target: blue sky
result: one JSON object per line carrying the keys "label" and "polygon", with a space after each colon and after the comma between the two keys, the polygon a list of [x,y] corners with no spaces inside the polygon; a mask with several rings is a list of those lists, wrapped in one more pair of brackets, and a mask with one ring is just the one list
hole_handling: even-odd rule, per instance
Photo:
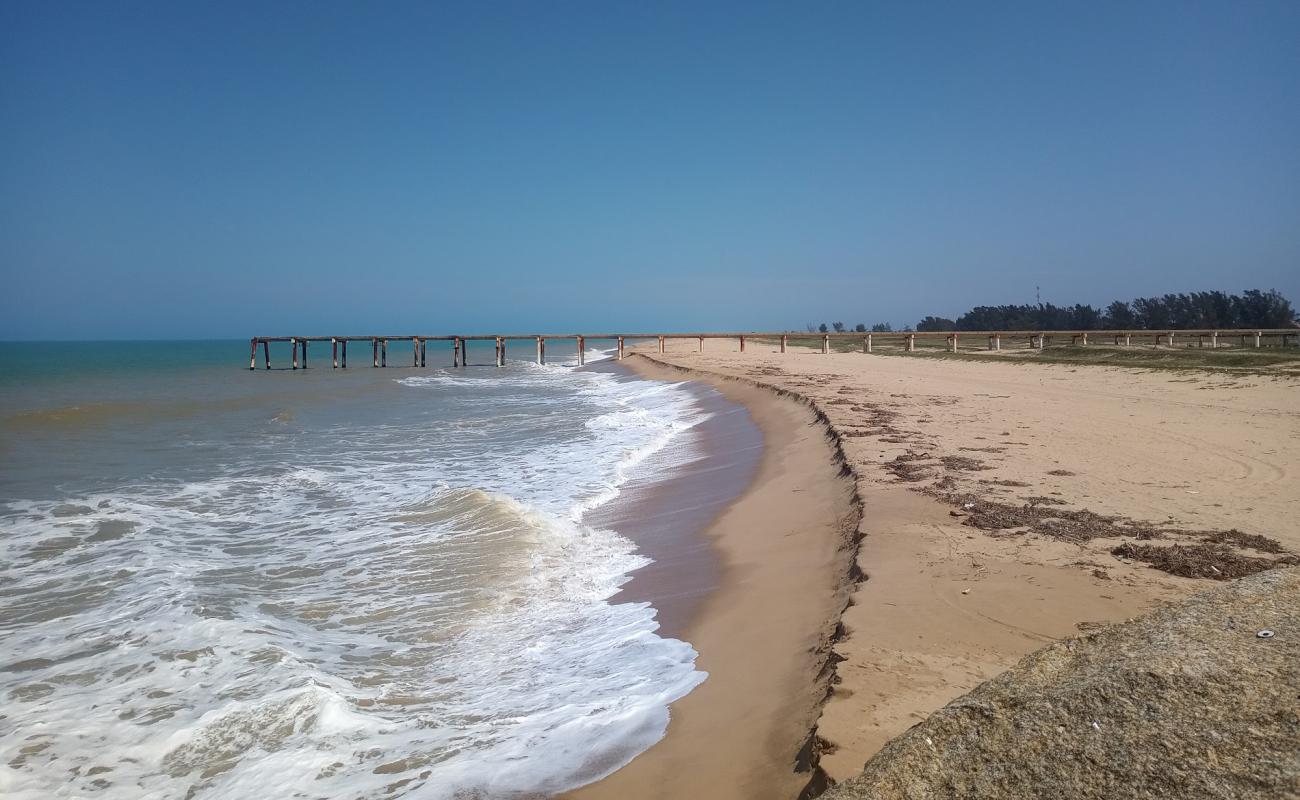
{"label": "blue sky", "polygon": [[0,338],[198,338],[268,334],[798,328],[808,321],[913,323],[926,314],[954,316],[974,304],[1045,301],[1093,303],[1176,290],[1274,288],[1300,302],[1300,2],[1216,3],[465,3],[0,3]]}

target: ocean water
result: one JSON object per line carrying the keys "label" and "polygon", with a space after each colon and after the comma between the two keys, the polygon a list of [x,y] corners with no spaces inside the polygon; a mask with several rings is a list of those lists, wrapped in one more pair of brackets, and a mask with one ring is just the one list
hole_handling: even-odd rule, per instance
{"label": "ocean water", "polygon": [[[629,572],[647,563],[627,537],[583,522],[640,472],[697,459],[697,427],[707,415],[694,389],[573,366],[574,354],[552,345],[547,366],[512,359],[506,367],[373,369],[354,353],[348,371],[328,369],[328,347],[315,346],[310,371],[248,371],[247,342],[0,344],[0,794],[7,798],[495,797],[559,791],[605,775],[663,736],[668,704],[704,680],[689,644],[658,635],[654,609],[643,603],[609,603]],[[389,365],[410,364],[410,346],[389,348]],[[429,363],[450,364],[450,355],[430,347]],[[279,345],[272,364],[288,365],[287,345]],[[490,343],[474,360],[491,362]]]}

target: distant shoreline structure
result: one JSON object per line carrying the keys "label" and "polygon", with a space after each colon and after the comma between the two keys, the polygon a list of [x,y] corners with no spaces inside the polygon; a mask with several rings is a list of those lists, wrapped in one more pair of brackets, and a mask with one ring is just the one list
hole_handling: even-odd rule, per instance
{"label": "distant shoreline structure", "polygon": [[914,351],[918,340],[944,340],[949,351],[958,352],[961,338],[987,339],[987,350],[1001,351],[1002,339],[1027,340],[1029,348],[1043,349],[1055,338],[1070,337],[1071,344],[1088,345],[1090,335],[1097,340],[1112,338],[1114,346],[1133,346],[1149,336],[1153,346],[1174,346],[1177,339],[1195,340],[1199,347],[1219,348],[1221,339],[1239,338],[1239,347],[1261,348],[1266,338],[1278,340],[1278,346],[1286,347],[1292,337],[1300,346],[1300,328],[1244,329],[1167,329],[1088,330],[899,331],[837,332],[720,332],[463,335],[257,336],[250,338],[249,370],[257,369],[257,348],[262,346],[265,369],[271,369],[270,344],[280,342],[290,343],[292,369],[300,369],[299,346],[302,350],[301,368],[307,368],[309,342],[329,342],[332,346],[332,368],[347,368],[347,346],[349,342],[369,342],[372,347],[372,367],[386,367],[388,342],[412,342],[412,367],[427,367],[427,342],[451,342],[453,351],[453,367],[467,367],[467,344],[472,341],[490,341],[495,343],[495,366],[505,366],[506,344],[511,341],[534,341],[537,363],[544,364],[546,340],[574,340],[579,365],[585,364],[585,346],[588,341],[616,341],[617,359],[624,358],[626,341],[657,341],[658,353],[664,353],[669,339],[697,340],[700,353],[707,339],[737,339],[742,353],[747,339],[780,340],[780,352],[785,353],[791,339],[820,341],[822,354],[831,353],[830,340],[861,339],[863,353],[871,353],[875,343],[885,340],[901,341],[907,351]]}

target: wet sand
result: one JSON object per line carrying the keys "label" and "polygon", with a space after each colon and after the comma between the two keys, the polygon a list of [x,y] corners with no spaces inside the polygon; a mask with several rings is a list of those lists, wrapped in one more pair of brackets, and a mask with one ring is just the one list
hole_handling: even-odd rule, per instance
{"label": "wet sand", "polygon": [[[807,744],[828,688],[831,641],[851,586],[852,538],[856,523],[851,483],[840,474],[831,443],[808,407],[760,389],[701,376],[727,399],[725,414],[705,431],[705,458],[658,487],[629,487],[609,512],[624,519],[620,528],[659,563],[635,573],[620,599],[648,599],[659,609],[665,632],[690,642],[699,653],[697,665],[709,678],[670,708],[671,718],[665,737],[622,769],[604,779],[567,795],[576,798],[794,798],[815,776],[807,767]],[[637,358],[624,362],[644,378],[680,381],[686,376]],[[711,506],[735,481],[748,478],[742,494],[718,510]],[[689,531],[707,513],[714,515],[699,539]]]}
{"label": "wet sand", "polygon": [[[686,385],[709,418],[692,430],[699,455],[688,463],[664,472],[657,470],[653,456],[643,467],[642,475],[621,487],[619,498],[593,512],[586,521],[594,526],[612,528],[636,543],[639,552],[654,560],[652,564],[635,571],[610,602],[648,602],[655,608],[661,636],[683,639],[702,602],[718,587],[722,572],[719,555],[704,532],[710,523],[743,494],[756,475],[763,450],[763,435],[744,406],[728,400],[700,384]],[[627,380],[639,380],[627,369],[609,363],[592,367],[625,375]]]}

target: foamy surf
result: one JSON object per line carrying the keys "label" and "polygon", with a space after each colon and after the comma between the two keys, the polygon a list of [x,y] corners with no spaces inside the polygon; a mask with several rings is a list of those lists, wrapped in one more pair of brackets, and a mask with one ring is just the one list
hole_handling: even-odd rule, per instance
{"label": "foamy surf", "polygon": [[388,413],[360,421],[355,395],[335,405],[300,403],[286,419],[268,412],[265,437],[254,439],[204,430],[209,474],[142,472],[97,491],[4,502],[0,592],[4,653],[0,681],[6,708],[0,723],[0,791],[7,797],[440,797],[558,792],[609,773],[664,735],[670,703],[704,680],[689,644],[657,636],[653,610],[644,604],[606,602],[645,560],[619,533],[583,524],[588,511],[610,501],[650,456],[669,464],[694,458],[690,429],[704,418],[690,394],[673,385],[620,380],[609,374],[513,362],[492,372],[441,371],[374,384]]}

